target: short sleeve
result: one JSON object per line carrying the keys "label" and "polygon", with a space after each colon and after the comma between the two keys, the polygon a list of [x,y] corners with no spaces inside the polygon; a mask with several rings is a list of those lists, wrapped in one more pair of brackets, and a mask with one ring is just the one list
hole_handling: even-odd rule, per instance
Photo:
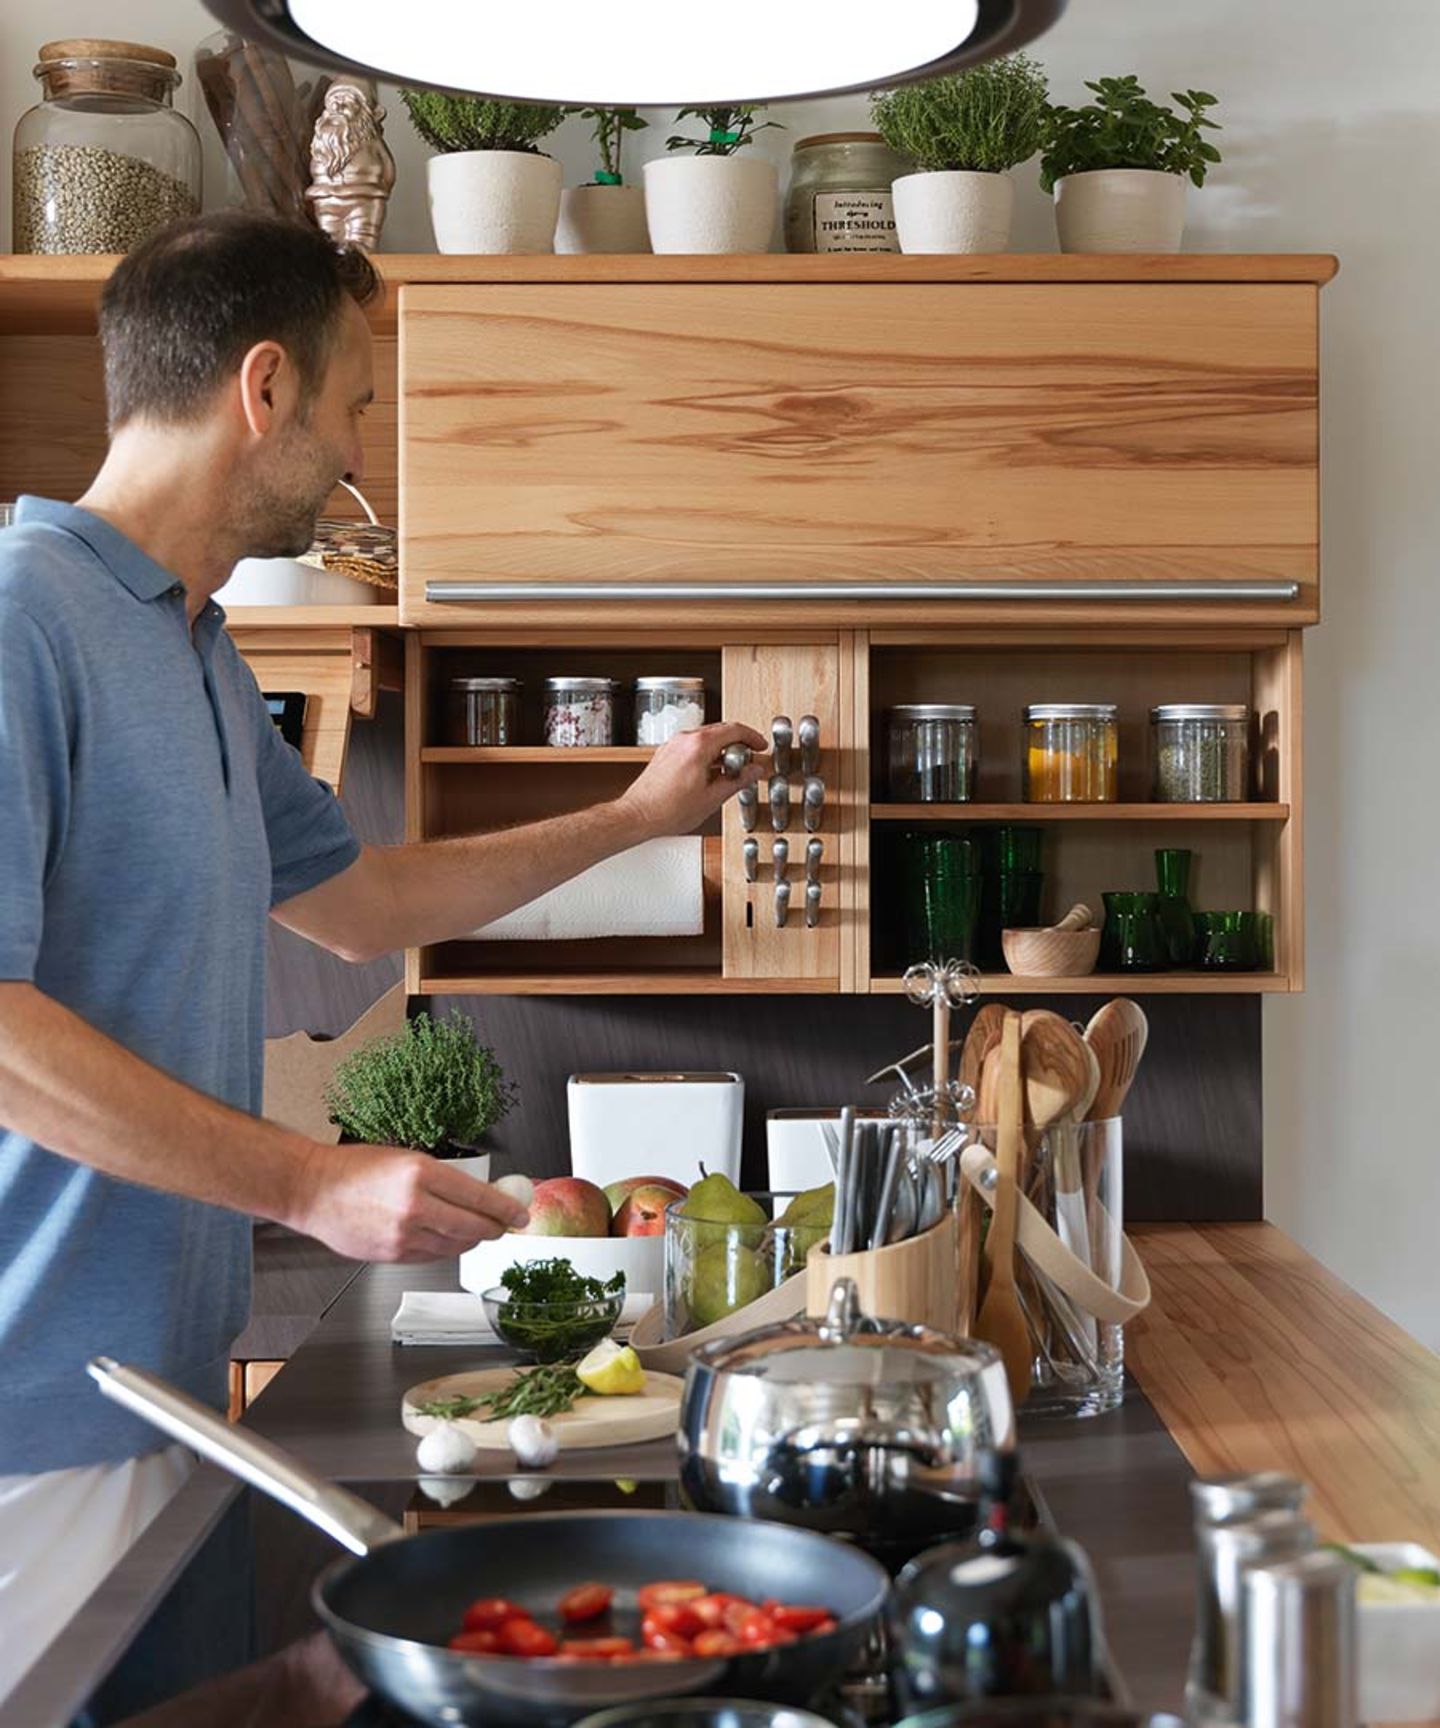
{"label": "short sleeve", "polygon": [[273,908],[343,872],[360,857],[361,846],[330,787],[308,773],[298,751],[281,737],[256,686],[253,701],[259,735],[257,746],[257,775],[271,859],[270,904]]}
{"label": "short sleeve", "polygon": [[45,887],[60,861],[69,817],[71,778],[71,727],[64,683],[51,643],[40,625],[20,606],[0,598],[0,980],[33,982],[44,932]]}

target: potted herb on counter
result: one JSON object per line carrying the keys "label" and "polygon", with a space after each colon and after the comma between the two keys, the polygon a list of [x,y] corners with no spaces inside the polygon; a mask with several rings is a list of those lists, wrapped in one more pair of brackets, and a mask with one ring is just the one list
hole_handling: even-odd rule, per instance
{"label": "potted herb on counter", "polygon": [[1009,244],[1015,187],[1008,171],[1038,151],[1044,134],[1048,87],[1043,67],[1025,54],[1015,54],[954,75],[871,95],[873,121],[889,148],[914,160],[918,171],[898,177],[891,185],[899,245],[904,253],[1003,252]]}
{"label": "potted herb on counter", "polygon": [[1216,105],[1217,97],[1199,90],[1171,93],[1180,111],[1149,100],[1134,74],[1086,83],[1097,100],[1077,108],[1053,106],[1048,113],[1041,165],[1041,185],[1054,194],[1061,251],[1111,253],[1179,251],[1184,227],[1186,181],[1202,187],[1209,167],[1221,160],[1220,152],[1202,133],[1220,128],[1205,112]]}
{"label": "potted herb on counter", "polygon": [[591,182],[563,191],[554,249],[561,254],[607,254],[648,253],[650,249],[643,187],[625,185],[621,164],[622,147],[625,133],[646,128],[648,124],[634,109],[597,107],[580,110],[581,116],[594,122],[593,137],[600,163]]}
{"label": "potted herb on counter", "polygon": [[563,177],[560,161],[538,151],[538,141],[559,126],[567,111],[564,107],[494,101],[430,90],[403,89],[401,95],[415,129],[437,154],[427,163],[431,217],[439,252],[453,254],[537,254],[553,252]]}
{"label": "potted herb on counter", "polygon": [[724,107],[679,109],[675,122],[696,118],[709,130],[703,139],[675,133],[667,141],[667,151],[693,150],[694,155],[672,155],[644,164],[645,205],[652,249],[659,254],[763,253],[769,251],[778,205],[778,180],[774,164],[760,157],[741,155],[759,132],[779,124],[770,120],[756,125],[757,104],[743,104]]}
{"label": "potted herb on counter", "polygon": [[492,1050],[478,1042],[469,1019],[457,1010],[438,1022],[422,1011],[400,1029],[363,1045],[338,1066],[324,1098],[332,1120],[353,1140],[409,1147],[455,1163],[483,1180],[488,1176],[490,1155],[478,1153],[478,1143],[509,1111],[516,1097]]}

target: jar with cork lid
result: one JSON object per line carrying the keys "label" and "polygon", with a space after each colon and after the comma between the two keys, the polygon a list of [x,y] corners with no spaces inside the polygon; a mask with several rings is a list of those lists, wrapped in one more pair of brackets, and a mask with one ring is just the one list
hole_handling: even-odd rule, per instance
{"label": "jar with cork lid", "polygon": [[193,125],[173,107],[173,95],[181,80],[174,56],[164,50],[124,41],[82,38],[50,42],[41,48],[34,74],[41,84],[42,99],[19,118],[14,137],[12,212],[12,245],[16,253],[77,254],[124,253],[168,222],[198,213],[201,203],[201,144]]}

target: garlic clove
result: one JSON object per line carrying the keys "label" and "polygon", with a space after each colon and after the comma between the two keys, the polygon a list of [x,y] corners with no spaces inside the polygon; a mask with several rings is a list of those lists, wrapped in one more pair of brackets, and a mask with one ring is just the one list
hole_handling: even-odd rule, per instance
{"label": "garlic clove", "polygon": [[515,1173],[500,1178],[492,1185],[521,1205],[528,1209],[533,1200],[535,1189],[533,1181],[523,1174]]}
{"label": "garlic clove", "polygon": [[425,1476],[418,1479],[418,1486],[428,1499],[443,1508],[447,1508],[465,1499],[471,1493],[473,1482],[457,1480],[449,1476]]}
{"label": "garlic clove", "polygon": [[552,1463],[558,1454],[559,1444],[552,1427],[545,1419],[531,1415],[522,1415],[513,1418],[507,1426],[506,1438],[520,1464],[527,1467],[538,1468]]}
{"label": "garlic clove", "polygon": [[508,1483],[508,1491],[517,1502],[528,1502],[537,1500],[550,1490],[553,1485],[553,1480],[539,1480],[532,1478],[511,1478]]}
{"label": "garlic clove", "polygon": [[477,1449],[466,1433],[455,1422],[441,1421],[422,1438],[417,1446],[416,1457],[420,1471],[427,1475],[457,1474],[470,1470],[475,1460]]}

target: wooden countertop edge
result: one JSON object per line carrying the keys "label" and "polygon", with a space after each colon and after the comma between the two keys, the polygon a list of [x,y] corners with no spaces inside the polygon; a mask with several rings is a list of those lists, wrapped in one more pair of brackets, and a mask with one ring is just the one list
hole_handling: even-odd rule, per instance
{"label": "wooden countertop edge", "polygon": [[1145,1393],[1198,1475],[1274,1467],[1290,1471],[1311,1484],[1310,1509],[1323,1536],[1341,1540],[1412,1540],[1440,1553],[1440,1360],[1272,1224],[1142,1225],[1131,1231],[1152,1282],[1152,1307],[1127,1329],[1126,1361]]}

